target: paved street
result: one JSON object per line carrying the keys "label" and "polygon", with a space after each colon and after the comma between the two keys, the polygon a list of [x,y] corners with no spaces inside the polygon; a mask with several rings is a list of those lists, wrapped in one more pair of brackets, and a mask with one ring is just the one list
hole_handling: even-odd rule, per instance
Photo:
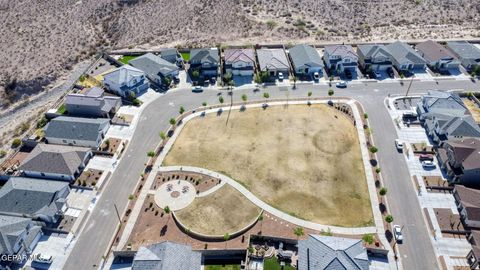
{"label": "paved street", "polygon": [[[126,152],[117,167],[98,202],[63,269],[90,269],[97,268],[118,225],[118,220],[115,213],[114,204],[123,212],[126,208],[128,195],[132,193],[147,160],[146,152],[153,149],[159,141],[159,132],[167,129],[169,119],[178,115],[179,106],[184,106],[187,110],[201,106],[202,102],[213,104],[218,103],[217,90],[207,90],[202,93],[194,94],[188,89],[173,91],[162,96],[146,106],[140,118],[134,135]],[[404,234],[404,244],[400,248],[404,269],[439,269],[424,221],[410,177],[406,163],[402,155],[396,152],[393,142],[396,137],[395,128],[384,104],[385,97],[389,94],[405,94],[408,83],[403,86],[396,82],[388,83],[358,83],[349,85],[347,89],[335,89],[335,97],[346,96],[354,98],[361,102],[369,116],[373,131],[375,143],[379,149],[378,155],[385,183],[389,190],[388,197],[390,208],[396,224],[405,225]],[[264,100],[262,91],[269,91],[270,99],[307,97],[307,91],[313,91],[312,97],[326,96],[329,87],[324,85],[300,85],[294,90],[287,90],[292,87],[269,87],[256,93],[250,89],[234,90],[233,100],[240,103],[242,94],[247,94],[249,100]],[[430,89],[464,89],[469,90],[478,89],[478,85],[469,81],[442,81],[438,84],[431,81],[414,81],[410,93],[422,93]],[[222,91],[227,103],[230,99],[226,91]]]}

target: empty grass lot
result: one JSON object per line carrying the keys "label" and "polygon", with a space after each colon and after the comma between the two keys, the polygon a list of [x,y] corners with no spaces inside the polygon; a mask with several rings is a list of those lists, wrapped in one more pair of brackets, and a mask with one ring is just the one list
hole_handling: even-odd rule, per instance
{"label": "empty grass lot", "polygon": [[190,165],[205,168],[225,174],[240,182],[261,199],[273,206],[287,213],[304,219],[323,224],[350,227],[369,226],[373,224],[370,202],[356,129],[347,117],[326,105],[307,105],[274,106],[264,110],[260,108],[250,108],[243,112],[235,111],[231,113],[229,123],[226,127],[227,112],[221,115],[211,114],[193,119],[187,123],[164,161],[164,165]]}
{"label": "empty grass lot", "polygon": [[212,194],[204,197],[196,198],[188,207],[175,212],[178,219],[188,228],[193,231],[209,235],[222,235],[235,232],[247,226],[257,218],[261,210],[253,204],[239,192],[227,184]]}

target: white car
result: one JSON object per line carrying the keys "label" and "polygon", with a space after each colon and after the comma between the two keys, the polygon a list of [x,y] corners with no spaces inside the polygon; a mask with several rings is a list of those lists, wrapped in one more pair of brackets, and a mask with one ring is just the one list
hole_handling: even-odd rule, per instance
{"label": "white car", "polygon": [[337,88],[345,88],[347,87],[347,83],[344,81],[339,81],[341,82],[337,82],[336,85]]}
{"label": "white car", "polygon": [[397,150],[401,152],[402,151],[404,146],[403,142],[398,139],[395,139],[395,145]]}
{"label": "white car", "polygon": [[279,72],[278,74],[278,78],[281,82],[282,81],[284,80],[284,76],[282,72]]}
{"label": "white car", "polygon": [[315,81],[318,81],[320,78],[319,72],[314,72],[314,75],[313,76]]}
{"label": "white car", "polygon": [[422,166],[422,167],[427,168],[435,168],[436,166],[436,165],[433,161],[427,160],[425,160],[421,162]]}
{"label": "white car", "polygon": [[401,242],[403,241],[403,237],[401,229],[402,228],[398,225],[394,225],[393,228],[394,235],[397,242]]}
{"label": "white car", "polygon": [[203,90],[204,89],[200,86],[195,86],[192,88],[192,92],[202,92]]}
{"label": "white car", "polygon": [[51,264],[53,261],[53,257],[50,255],[37,254],[36,256],[35,254],[33,261],[37,263],[47,264]]}

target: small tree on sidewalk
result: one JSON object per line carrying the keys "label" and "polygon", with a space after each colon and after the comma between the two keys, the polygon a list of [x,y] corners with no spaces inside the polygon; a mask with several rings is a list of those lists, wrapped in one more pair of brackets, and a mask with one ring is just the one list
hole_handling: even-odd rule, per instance
{"label": "small tree on sidewalk", "polygon": [[269,97],[270,97],[268,92],[264,92],[263,97],[265,98],[265,102],[266,104]]}

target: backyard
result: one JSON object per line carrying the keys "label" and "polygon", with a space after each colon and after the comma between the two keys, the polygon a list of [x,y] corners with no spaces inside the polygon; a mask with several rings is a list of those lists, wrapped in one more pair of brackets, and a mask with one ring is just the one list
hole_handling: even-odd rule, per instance
{"label": "backyard", "polygon": [[315,105],[309,106],[291,105],[287,106],[275,106],[264,110],[260,108],[250,108],[243,112],[233,111],[226,126],[227,114],[208,114],[204,117],[195,118],[188,122],[165,159],[164,165],[190,165],[205,168],[222,173],[240,182],[262,200],[287,213],[308,220],[323,224],[352,227],[373,225],[370,202],[357,133],[350,119],[341,113],[326,105]]}
{"label": "backyard", "polygon": [[240,265],[205,265],[205,270],[240,270]]}
{"label": "backyard", "polygon": [[[264,262],[264,270],[282,270],[281,266],[276,257],[270,257],[272,258],[265,259]],[[284,266],[283,270],[295,270],[296,268],[288,264],[285,264],[285,268]]]}
{"label": "backyard", "polygon": [[212,194],[204,197],[198,197],[187,207],[175,212],[178,219],[190,230],[201,233],[211,235],[224,235],[226,232],[230,234],[239,230],[252,223],[260,215],[260,209],[253,204],[239,192],[227,184]]}
{"label": "backyard", "polygon": [[121,57],[118,61],[124,64],[128,64],[129,61],[134,59],[138,57],[138,56],[125,55]]}

